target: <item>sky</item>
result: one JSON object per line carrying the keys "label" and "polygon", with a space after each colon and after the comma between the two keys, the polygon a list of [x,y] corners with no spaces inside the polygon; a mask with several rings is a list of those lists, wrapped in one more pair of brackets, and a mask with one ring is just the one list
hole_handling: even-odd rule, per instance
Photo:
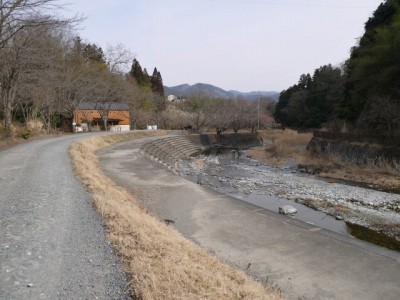
{"label": "sky", "polygon": [[242,92],[259,91],[281,91],[297,83],[301,74],[313,73],[315,69],[326,64],[339,65],[349,57],[351,47],[355,46],[364,32],[364,24],[383,0],[111,0],[69,0],[68,12],[82,13],[87,18],[79,27],[78,34],[87,42],[94,43],[104,49],[121,44],[130,49],[142,66],[151,75],[155,66],[160,71],[165,86],[173,86],[183,84],[208,83],[227,90],[237,90]]}

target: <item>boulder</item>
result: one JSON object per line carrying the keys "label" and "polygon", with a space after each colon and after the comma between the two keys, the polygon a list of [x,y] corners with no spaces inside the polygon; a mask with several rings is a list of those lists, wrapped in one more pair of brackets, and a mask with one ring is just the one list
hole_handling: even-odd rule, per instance
{"label": "boulder", "polygon": [[289,214],[292,215],[296,213],[297,213],[297,209],[294,207],[290,205],[285,205],[280,207],[279,208],[279,213],[281,214],[285,214],[285,215]]}

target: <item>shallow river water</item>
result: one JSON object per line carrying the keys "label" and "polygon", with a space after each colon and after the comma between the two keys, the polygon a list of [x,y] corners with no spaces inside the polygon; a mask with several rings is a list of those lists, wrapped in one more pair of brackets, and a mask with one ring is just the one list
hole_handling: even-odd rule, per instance
{"label": "shallow river water", "polygon": [[[288,216],[341,234],[350,235],[350,231],[345,222],[320,211],[318,211],[296,202],[298,200],[315,199],[348,206],[369,216],[395,223],[400,223],[400,214],[390,210],[385,206],[400,203],[400,195],[393,194],[370,190],[364,188],[335,183],[330,183],[314,177],[298,173],[294,167],[287,166],[283,167],[274,167],[248,158],[244,155],[237,157],[237,153],[231,152],[221,155],[200,156],[181,163],[181,175],[192,181],[219,192],[275,212],[279,212],[279,206],[290,205],[297,209],[297,213],[293,216]],[[354,220],[362,225],[364,220]]]}

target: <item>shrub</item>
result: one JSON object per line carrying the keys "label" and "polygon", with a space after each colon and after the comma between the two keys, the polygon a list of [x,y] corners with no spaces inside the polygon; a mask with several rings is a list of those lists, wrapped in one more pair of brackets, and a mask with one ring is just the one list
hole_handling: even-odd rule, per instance
{"label": "shrub", "polygon": [[24,129],[26,130],[22,130],[18,132],[17,136],[21,137],[25,139],[29,139],[32,135],[32,131],[28,129]]}

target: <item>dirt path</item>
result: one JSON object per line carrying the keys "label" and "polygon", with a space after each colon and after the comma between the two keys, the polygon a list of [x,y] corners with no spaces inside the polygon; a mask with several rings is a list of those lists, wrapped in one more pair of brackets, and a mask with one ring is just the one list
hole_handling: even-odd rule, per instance
{"label": "dirt path", "polygon": [[58,138],[36,141],[9,149],[0,153],[0,299],[126,299],[124,292],[126,285],[124,276],[120,269],[118,261],[106,239],[101,219],[94,210],[91,204],[89,195],[75,178],[71,165],[68,150],[71,143],[75,140],[88,137],[88,135],[66,136]]}

